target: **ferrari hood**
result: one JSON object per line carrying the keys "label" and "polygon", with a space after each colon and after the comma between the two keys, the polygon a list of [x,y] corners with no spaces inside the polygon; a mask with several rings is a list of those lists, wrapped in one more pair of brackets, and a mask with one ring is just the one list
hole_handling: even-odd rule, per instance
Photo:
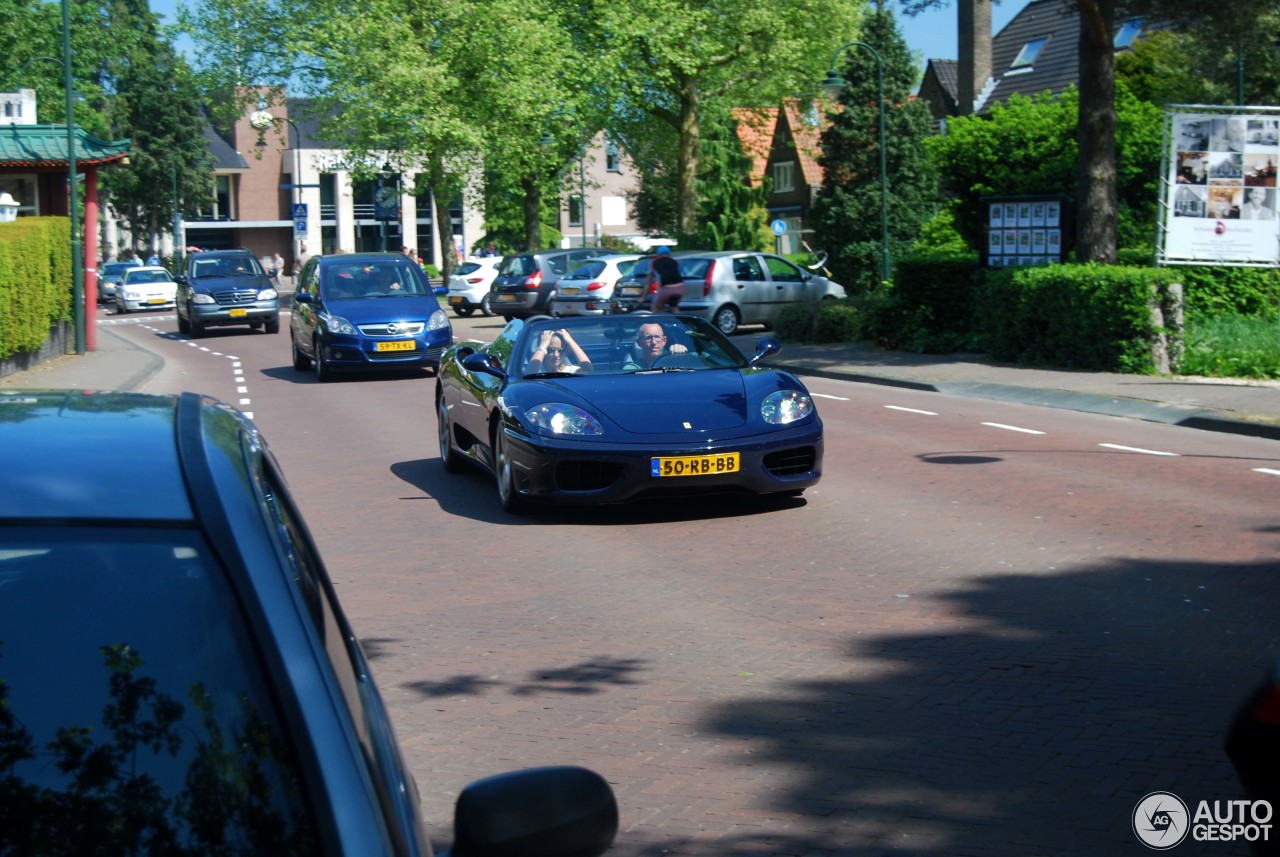
{"label": "ferrari hood", "polygon": [[748,406],[742,374],[732,370],[639,373],[620,376],[599,376],[580,379],[587,385],[575,384],[570,388],[585,400],[593,411],[628,432],[638,434],[675,434],[730,430],[742,427],[747,421]]}

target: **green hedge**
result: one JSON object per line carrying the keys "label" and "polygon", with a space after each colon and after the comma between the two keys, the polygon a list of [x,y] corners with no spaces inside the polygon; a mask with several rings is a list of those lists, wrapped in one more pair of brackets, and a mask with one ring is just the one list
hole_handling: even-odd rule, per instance
{"label": "green hedge", "polygon": [[70,221],[64,217],[31,217],[0,225],[0,360],[21,352],[35,351],[45,342],[54,323],[72,319],[72,270],[70,248]]}
{"label": "green hedge", "polygon": [[1150,346],[1158,333],[1149,310],[1153,296],[1165,295],[1168,284],[1177,278],[1167,269],[1068,264],[988,271],[980,300],[980,320],[987,353],[997,360],[1089,370],[1140,373],[1154,372]]}

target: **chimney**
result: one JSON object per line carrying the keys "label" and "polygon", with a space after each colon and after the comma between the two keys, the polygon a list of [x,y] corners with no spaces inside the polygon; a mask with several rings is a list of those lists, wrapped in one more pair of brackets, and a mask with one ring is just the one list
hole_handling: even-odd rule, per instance
{"label": "chimney", "polygon": [[958,0],[959,57],[958,62],[958,105],[961,115],[968,115],[973,113],[976,100],[985,87],[992,73],[992,23],[991,0]]}

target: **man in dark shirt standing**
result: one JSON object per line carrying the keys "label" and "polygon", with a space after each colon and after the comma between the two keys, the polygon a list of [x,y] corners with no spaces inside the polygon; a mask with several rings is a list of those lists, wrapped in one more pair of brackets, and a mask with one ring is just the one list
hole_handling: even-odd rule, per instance
{"label": "man in dark shirt standing", "polygon": [[679,303],[686,291],[677,261],[671,257],[669,248],[665,245],[660,245],[656,251],[656,255],[651,264],[650,282],[656,282],[658,286],[651,308],[654,312],[660,312],[669,303],[673,311],[677,309]]}

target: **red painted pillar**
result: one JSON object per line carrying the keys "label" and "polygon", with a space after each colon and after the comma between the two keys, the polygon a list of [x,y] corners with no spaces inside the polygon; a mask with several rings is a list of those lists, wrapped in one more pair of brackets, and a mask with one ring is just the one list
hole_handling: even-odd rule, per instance
{"label": "red painted pillar", "polygon": [[84,349],[97,350],[97,166],[88,166],[84,171]]}
{"label": "red painted pillar", "polygon": [[85,346],[88,351],[96,350],[96,321],[98,272],[96,267],[99,254],[98,249],[98,216],[99,208],[97,167],[89,164],[86,168],[86,183],[83,255],[85,322]]}

